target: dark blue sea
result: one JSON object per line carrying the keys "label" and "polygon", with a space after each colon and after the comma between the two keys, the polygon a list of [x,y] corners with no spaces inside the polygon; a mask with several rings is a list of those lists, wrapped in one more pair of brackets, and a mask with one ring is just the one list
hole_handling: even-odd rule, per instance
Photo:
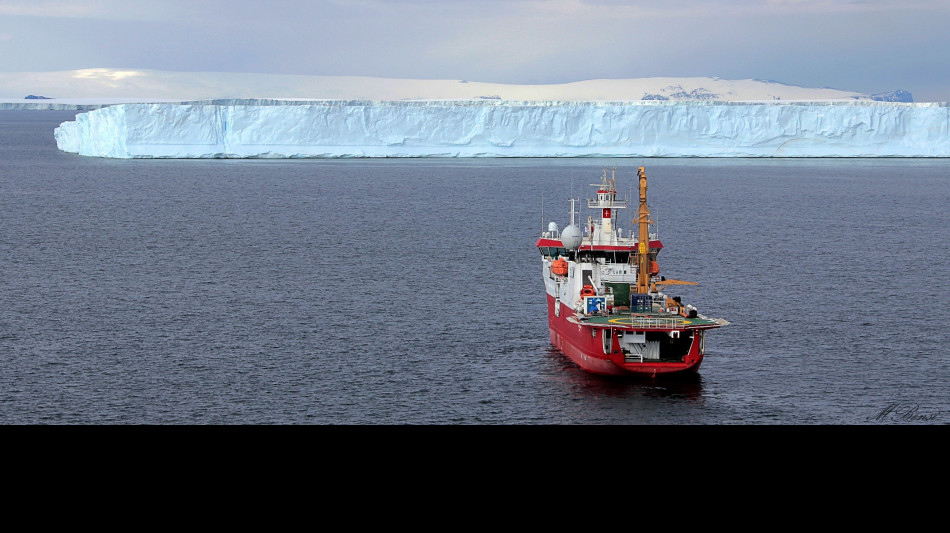
{"label": "dark blue sea", "polygon": [[[52,130],[75,113],[52,111],[0,111],[0,423],[7,425],[408,425],[945,425],[950,423],[950,265],[950,159],[571,159],[121,160],[88,158],[58,151]],[[645,166],[663,250],[658,261],[665,276],[700,283],[674,292],[706,314],[732,323],[707,335],[707,357],[694,379],[620,380],[587,375],[550,346],[536,237],[550,219],[566,225],[570,195],[586,197],[605,166],[617,168],[618,190],[631,192],[639,165]]]}

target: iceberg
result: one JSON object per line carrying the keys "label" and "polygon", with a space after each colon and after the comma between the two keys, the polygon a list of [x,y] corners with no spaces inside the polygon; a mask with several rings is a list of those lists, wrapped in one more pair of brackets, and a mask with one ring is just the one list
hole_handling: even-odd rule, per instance
{"label": "iceberg", "polygon": [[950,104],[877,101],[733,102],[711,101],[516,101],[503,99],[387,101],[230,99],[171,103],[132,103],[108,106],[82,113],[55,128],[54,136],[59,150],[87,156],[113,158],[335,158],[358,157],[950,157]]}

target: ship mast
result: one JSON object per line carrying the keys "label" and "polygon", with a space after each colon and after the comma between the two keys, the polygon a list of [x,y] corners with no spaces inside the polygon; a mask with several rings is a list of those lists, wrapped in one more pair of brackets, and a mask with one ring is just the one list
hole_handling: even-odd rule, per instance
{"label": "ship mast", "polygon": [[639,183],[639,203],[635,222],[638,226],[638,275],[636,289],[637,294],[646,294],[650,292],[650,282],[649,235],[650,213],[647,204],[646,194],[647,190],[647,180],[644,167],[639,167],[638,171]]}
{"label": "ship mast", "polygon": [[590,184],[598,188],[595,199],[588,198],[588,209],[600,209],[600,215],[599,223],[594,224],[594,216],[588,216],[588,225],[590,229],[589,246],[602,245],[610,245],[616,242],[617,236],[614,231],[612,222],[616,214],[615,210],[627,208],[627,199],[617,199],[615,181],[616,168],[612,168],[612,174],[609,178],[606,166],[603,171],[601,184]]}

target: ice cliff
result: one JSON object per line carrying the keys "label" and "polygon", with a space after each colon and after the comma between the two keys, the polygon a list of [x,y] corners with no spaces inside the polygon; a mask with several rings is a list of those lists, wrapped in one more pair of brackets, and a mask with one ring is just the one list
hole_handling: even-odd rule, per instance
{"label": "ice cliff", "polygon": [[950,106],[946,103],[852,102],[795,102],[770,103],[633,101],[625,102],[526,102],[488,99],[482,100],[372,101],[308,101],[240,100],[115,105],[78,114],[74,121],[63,122],[53,133],[59,150],[83,155],[116,158],[286,158],[313,157],[682,157],[950,157]]}

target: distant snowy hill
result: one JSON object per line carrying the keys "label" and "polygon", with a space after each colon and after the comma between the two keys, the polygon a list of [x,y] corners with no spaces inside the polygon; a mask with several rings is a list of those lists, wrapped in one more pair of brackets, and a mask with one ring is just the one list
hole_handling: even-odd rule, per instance
{"label": "distant snowy hill", "polygon": [[[901,90],[877,95],[827,88],[806,88],[765,80],[727,80],[715,77],[604,79],[559,84],[529,85],[500,84],[461,80],[435,80],[401,79],[345,76],[315,76],[161,71],[157,70],[96,68],[61,72],[0,73],[0,104],[41,106],[109,104],[127,102],[169,102],[229,98],[256,98],[334,100],[480,100],[563,101],[672,101],[694,102],[857,101],[913,101],[911,94]],[[49,99],[27,99],[27,95],[43,95]]]}
{"label": "distant snowy hill", "polygon": [[872,100],[890,102],[904,102],[909,103],[913,102],[913,98],[910,92],[902,90],[897,90],[893,91],[871,95]]}

